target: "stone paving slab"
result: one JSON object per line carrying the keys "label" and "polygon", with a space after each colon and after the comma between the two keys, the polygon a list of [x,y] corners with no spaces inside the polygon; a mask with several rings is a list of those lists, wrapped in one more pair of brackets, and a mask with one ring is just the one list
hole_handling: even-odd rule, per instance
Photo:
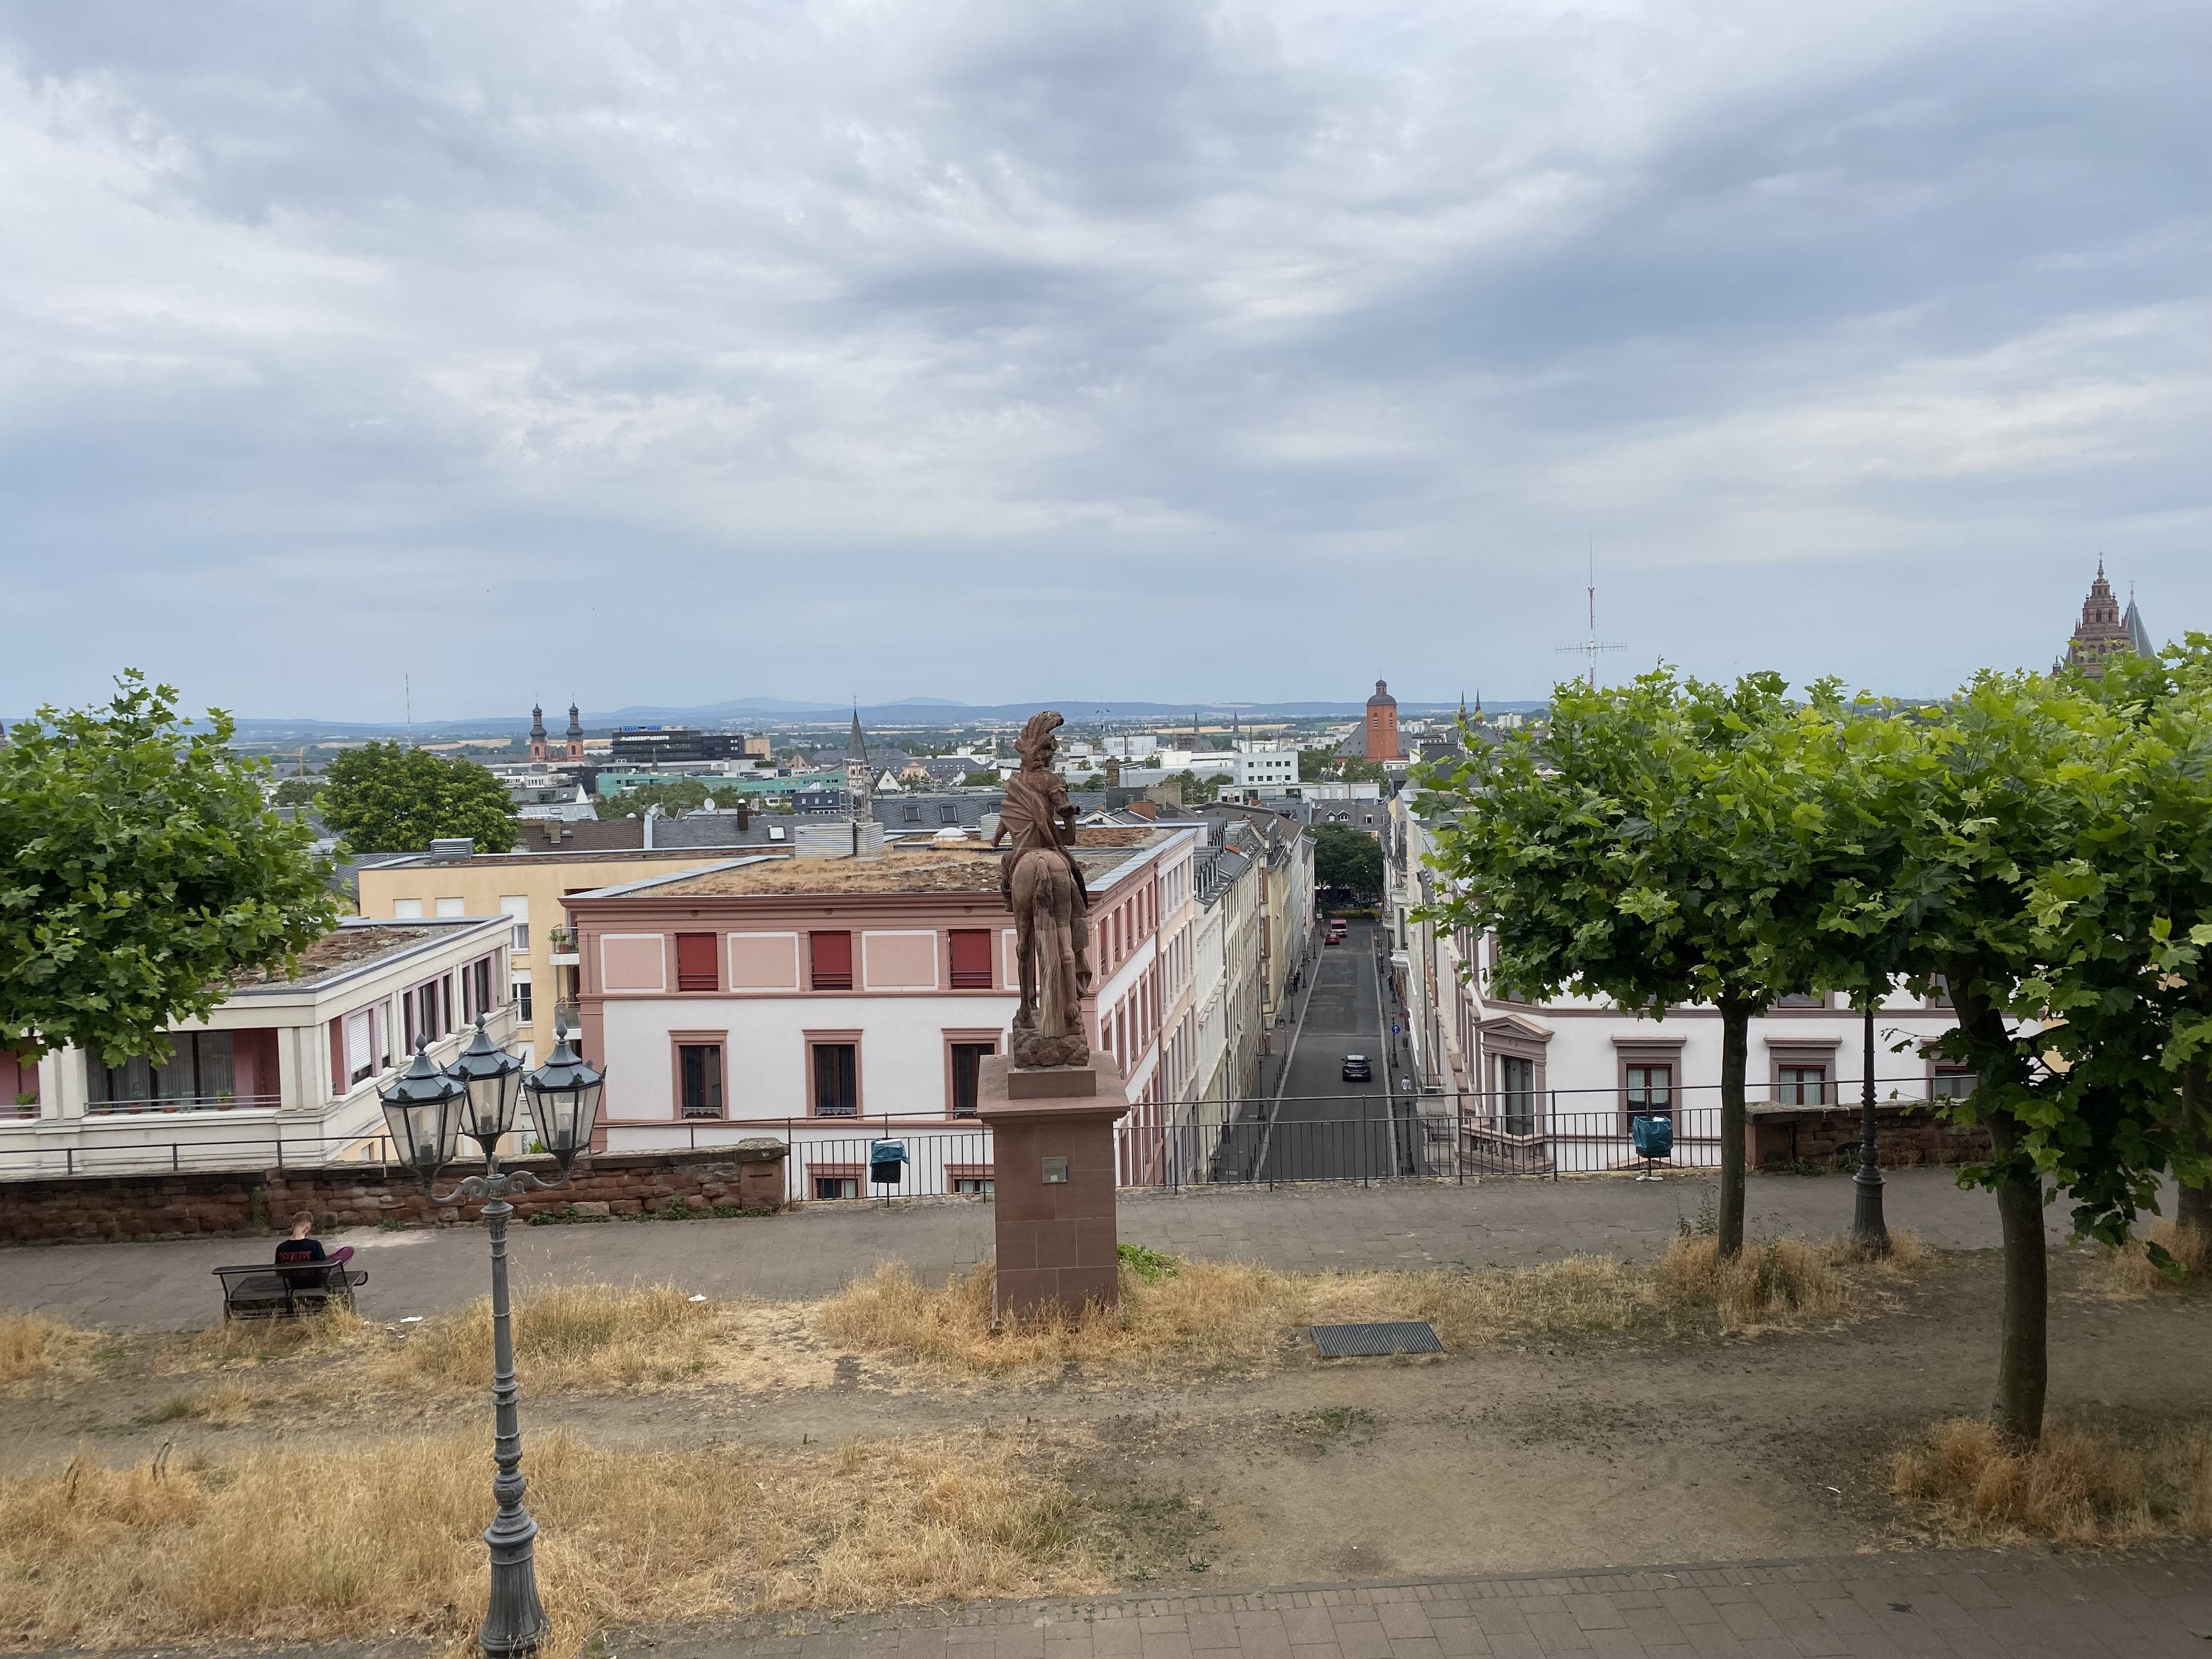
{"label": "stone paving slab", "polygon": [[650,1652],[658,1659],[839,1659],[896,1653],[902,1659],[1541,1659],[1554,1654],[1604,1659],[1894,1659],[1909,1654],[1994,1659],[2201,1659],[2212,1650],[2212,1559],[2196,1553],[2162,1558],[2066,1557],[2026,1552],[1936,1552],[1820,1559],[1397,1580],[1212,1594],[1203,1592],[969,1605],[830,1619],[786,1614],[679,1630],[641,1628],[608,1638],[607,1656]]}
{"label": "stone paving slab", "polygon": [[[1713,1187],[1707,1178],[1684,1175],[1646,1183],[1612,1176],[1566,1179],[1197,1189],[1177,1194],[1124,1194],[1118,1213],[1121,1237],[1188,1257],[1255,1261],[1282,1269],[1521,1265],[1586,1251],[1634,1260],[1656,1256]],[[933,1282],[992,1254],[992,1211],[984,1199],[808,1206],[787,1217],[514,1228],[509,1237],[517,1281],[674,1282],[712,1296],[817,1297],[888,1260]],[[271,1237],[0,1248],[0,1306],[36,1310],[78,1322],[151,1330],[204,1327],[220,1316],[214,1267],[268,1259]],[[370,1277],[361,1303],[366,1315],[386,1321],[444,1310],[483,1292],[489,1269],[480,1228],[350,1231],[327,1241],[353,1244]],[[1997,1248],[1996,1204],[1986,1194],[1960,1191],[1948,1170],[1893,1171],[1887,1184],[1887,1216],[1942,1249]],[[1760,1176],[1748,1182],[1748,1228],[1753,1234],[1825,1236],[1847,1230],[1854,1198],[1849,1177]],[[2057,1208],[2049,1212],[2055,1238],[2064,1223]]]}

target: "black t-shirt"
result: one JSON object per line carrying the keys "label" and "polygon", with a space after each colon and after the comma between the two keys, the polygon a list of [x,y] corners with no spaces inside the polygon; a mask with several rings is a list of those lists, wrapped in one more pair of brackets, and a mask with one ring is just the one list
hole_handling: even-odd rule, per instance
{"label": "black t-shirt", "polygon": [[295,1239],[288,1237],[276,1247],[275,1260],[278,1265],[297,1265],[323,1261],[326,1259],[324,1249],[319,1241],[313,1238]]}

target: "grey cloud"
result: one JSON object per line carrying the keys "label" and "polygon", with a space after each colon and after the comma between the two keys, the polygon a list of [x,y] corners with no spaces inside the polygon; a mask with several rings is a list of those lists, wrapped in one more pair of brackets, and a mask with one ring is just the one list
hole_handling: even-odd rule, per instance
{"label": "grey cloud", "polygon": [[[21,252],[0,281],[0,471],[13,514],[0,574],[56,614],[99,615],[97,631],[32,639],[0,662],[0,709],[89,691],[125,660],[255,711],[337,713],[382,688],[443,612],[582,636],[587,703],[931,692],[994,701],[1066,679],[1071,651],[1100,695],[1302,696],[1385,672],[1412,695],[1540,692],[1580,627],[1582,547],[1594,537],[1635,650],[1717,670],[1784,637],[1791,665],[1927,690],[1986,661],[2045,658],[2100,542],[2142,580],[2154,623],[2202,622],[2212,590],[2200,455],[2212,404],[2204,276],[2212,210],[2191,76],[2212,38],[2200,9],[2154,4],[1704,5],[1631,12],[1442,6],[1353,14],[1275,4],[664,4],[623,7],[0,6],[0,139],[28,157],[7,200]],[[517,663],[486,651],[423,672],[459,710],[510,702]]]}

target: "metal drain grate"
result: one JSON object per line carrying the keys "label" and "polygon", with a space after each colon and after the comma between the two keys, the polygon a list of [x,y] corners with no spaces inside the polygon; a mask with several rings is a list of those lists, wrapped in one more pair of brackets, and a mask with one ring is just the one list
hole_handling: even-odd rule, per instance
{"label": "metal drain grate", "polygon": [[1337,1358],[1444,1352],[1443,1346],[1428,1321],[1316,1325],[1310,1329],[1321,1358]]}

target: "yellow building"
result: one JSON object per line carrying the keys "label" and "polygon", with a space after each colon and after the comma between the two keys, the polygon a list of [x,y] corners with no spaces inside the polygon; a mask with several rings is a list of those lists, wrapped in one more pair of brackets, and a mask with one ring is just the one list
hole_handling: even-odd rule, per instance
{"label": "yellow building", "polygon": [[[768,848],[743,845],[744,830],[726,829],[726,844],[648,850],[637,847],[587,850],[572,844],[533,847],[531,824],[518,851],[498,854],[427,853],[362,866],[357,870],[359,913],[374,919],[506,916],[512,927],[509,961],[518,1010],[516,1037],[527,1043],[533,1064],[551,1052],[556,1009],[574,1003],[577,957],[566,937],[563,897],[568,895],[676,873]],[[638,819],[575,825],[589,839],[597,832],[639,834]],[[685,828],[711,824],[713,820],[684,820]]]}

